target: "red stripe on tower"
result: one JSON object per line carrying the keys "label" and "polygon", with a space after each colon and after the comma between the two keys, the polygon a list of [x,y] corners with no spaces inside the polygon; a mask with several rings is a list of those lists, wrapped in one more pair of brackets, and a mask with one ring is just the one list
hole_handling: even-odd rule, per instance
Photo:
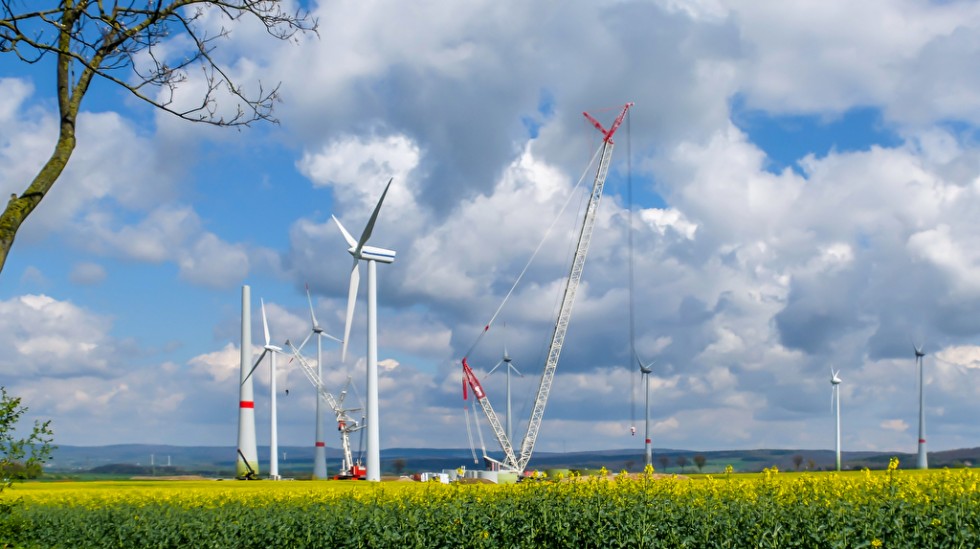
{"label": "red stripe on tower", "polygon": [[919,439],[918,443],[922,444],[926,443],[926,440],[924,439]]}
{"label": "red stripe on tower", "polygon": [[651,443],[651,439],[647,439],[644,441],[648,444]]}
{"label": "red stripe on tower", "polygon": [[323,442],[316,442],[315,445],[317,447],[325,447],[325,443]]}
{"label": "red stripe on tower", "polygon": [[252,401],[240,401],[240,408],[254,408],[254,402]]}

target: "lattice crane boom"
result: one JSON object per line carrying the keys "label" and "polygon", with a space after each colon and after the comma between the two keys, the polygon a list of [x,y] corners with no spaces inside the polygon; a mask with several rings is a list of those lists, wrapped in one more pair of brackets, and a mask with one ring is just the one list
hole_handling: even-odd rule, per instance
{"label": "lattice crane boom", "polygon": [[603,135],[603,148],[583,222],[551,341],[546,362],[532,412],[522,444],[516,469],[523,471],[530,460],[543,418],[544,410],[548,400],[567,330],[577,290],[584,270],[584,266],[596,220],[596,215],[608,173],[614,146],[612,136],[621,124],[632,104],[627,102],[609,130],[605,130],[599,122],[587,113],[583,113]]}
{"label": "lattice crane boom", "polygon": [[479,381],[474,373],[467,363],[466,357],[462,360],[464,380],[463,389],[464,401],[467,397],[466,386],[469,385],[473,392],[473,394],[481,406],[485,414],[504,453],[504,461],[502,464],[505,468],[516,470],[517,460],[510,440],[498,417],[492,407]]}
{"label": "lattice crane boom", "polygon": [[349,434],[364,428],[364,424],[360,423],[351,417],[348,413],[360,410],[360,408],[343,408],[343,402],[346,397],[347,390],[351,383],[351,379],[349,375],[338,401],[331,393],[324,389],[322,381],[317,372],[305,359],[291,342],[287,340],[286,344],[290,347],[302,370],[308,379],[316,388],[319,395],[330,407],[334,411],[341,438],[341,447],[343,454],[343,460],[342,469],[345,474],[349,473],[353,475],[355,463],[352,456]]}
{"label": "lattice crane boom", "polygon": [[464,379],[464,400],[466,396],[466,385],[470,386],[481,405],[504,452],[504,462],[500,464],[506,469],[523,472],[529,462],[541,425],[546,404],[549,397],[568,326],[575,297],[584,270],[584,266],[596,220],[596,215],[611,161],[614,145],[612,137],[623,121],[633,103],[624,104],[622,111],[608,130],[587,112],[582,113],[603,135],[601,156],[583,221],[550,345],[546,363],[532,412],[522,444],[519,457],[514,452],[513,447],[478,380],[464,358],[462,362]]}

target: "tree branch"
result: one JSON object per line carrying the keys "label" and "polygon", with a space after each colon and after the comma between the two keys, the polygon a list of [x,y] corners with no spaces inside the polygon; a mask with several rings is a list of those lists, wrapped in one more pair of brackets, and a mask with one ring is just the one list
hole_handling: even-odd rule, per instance
{"label": "tree branch", "polygon": [[[0,0],[0,52],[16,55],[23,62],[35,64],[50,56],[54,56],[59,116],[59,137],[51,156],[22,194],[12,195],[0,217],[0,271],[3,267],[17,231],[59,178],[75,147],[75,122],[83,100],[94,78],[102,78],[125,89],[142,101],[185,120],[219,126],[247,126],[258,120],[277,122],[271,113],[278,98],[279,84],[268,90],[259,81],[256,89],[247,92],[212,55],[219,39],[227,37],[230,31],[223,27],[213,34],[201,24],[208,9],[218,10],[229,22],[238,23],[249,16],[262,24],[269,35],[280,40],[290,40],[298,33],[317,33],[317,21],[306,12],[287,13],[278,0]],[[185,108],[175,107],[177,89],[188,80],[188,72],[195,64],[201,69],[205,85],[199,100]],[[161,53],[159,46],[179,35],[189,36],[192,45],[189,51],[176,56]],[[226,115],[219,108],[223,94],[235,104]]]}

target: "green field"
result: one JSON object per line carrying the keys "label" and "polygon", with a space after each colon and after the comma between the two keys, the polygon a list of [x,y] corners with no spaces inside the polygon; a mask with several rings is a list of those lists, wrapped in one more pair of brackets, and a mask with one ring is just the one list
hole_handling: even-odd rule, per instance
{"label": "green field", "polygon": [[3,492],[0,501],[10,509],[0,520],[0,546],[35,547],[647,547],[980,547],[980,473],[967,469],[922,472],[784,473],[702,475],[690,479],[649,475],[565,478],[508,485],[444,485],[436,483],[307,481],[303,482],[161,481],[26,483]]}

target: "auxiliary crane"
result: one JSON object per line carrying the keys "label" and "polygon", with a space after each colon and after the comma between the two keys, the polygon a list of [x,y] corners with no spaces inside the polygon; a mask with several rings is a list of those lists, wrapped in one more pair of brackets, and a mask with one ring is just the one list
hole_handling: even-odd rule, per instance
{"label": "auxiliary crane", "polygon": [[[482,408],[504,453],[504,461],[500,462],[487,458],[496,463],[504,470],[523,473],[530,459],[541,425],[545,408],[556,372],[559,357],[566,334],[577,289],[581,279],[599,204],[610,165],[614,144],[612,137],[622,123],[633,103],[624,104],[622,111],[607,131],[593,116],[584,111],[583,114],[603,136],[601,154],[591,193],[584,217],[572,263],[551,341],[547,358],[529,423],[518,456],[500,421],[493,409],[478,379],[464,357],[462,361],[463,375],[463,396],[467,399],[467,384]],[[483,330],[489,330],[489,323]]]}
{"label": "auxiliary crane", "polygon": [[341,437],[341,446],[343,457],[340,473],[331,477],[335,480],[365,480],[367,472],[366,467],[358,461],[353,460],[350,442],[350,434],[364,428],[364,424],[357,421],[348,414],[361,408],[343,408],[343,402],[352,381],[349,375],[338,399],[324,389],[316,370],[309,364],[292,343],[287,340],[286,344],[292,349],[294,355],[298,360],[306,376],[317,390],[319,394],[335,413],[338,427]]}

